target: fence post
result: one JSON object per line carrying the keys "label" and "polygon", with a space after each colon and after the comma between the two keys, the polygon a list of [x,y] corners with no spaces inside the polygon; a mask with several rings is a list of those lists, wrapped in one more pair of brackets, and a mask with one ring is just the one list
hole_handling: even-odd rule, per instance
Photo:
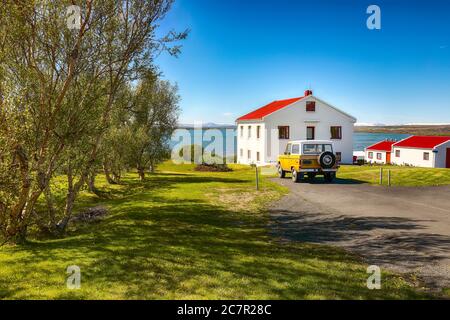
{"label": "fence post", "polygon": [[390,188],[391,184],[391,172],[389,168],[388,170],[388,185]]}
{"label": "fence post", "polygon": [[256,181],[256,190],[259,190],[259,178],[258,171],[258,167],[259,166],[255,165],[255,169]]}
{"label": "fence post", "polygon": [[379,182],[381,186],[383,183],[383,169],[384,168],[380,167],[380,173]]}

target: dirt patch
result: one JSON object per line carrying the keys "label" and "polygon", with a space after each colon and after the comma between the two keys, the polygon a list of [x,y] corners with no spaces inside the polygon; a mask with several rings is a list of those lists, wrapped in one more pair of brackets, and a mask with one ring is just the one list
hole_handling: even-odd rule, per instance
{"label": "dirt patch", "polygon": [[99,220],[106,216],[108,213],[108,209],[102,206],[98,206],[90,208],[89,208],[75,216],[70,220],[73,222],[82,222],[87,223]]}
{"label": "dirt patch", "polygon": [[249,192],[235,193],[231,193],[221,193],[219,196],[219,201],[233,211],[249,211],[255,206],[251,203],[255,200],[256,195]]}
{"label": "dirt patch", "polygon": [[194,169],[195,171],[206,172],[228,172],[232,171],[231,167],[230,169],[226,164],[198,164]]}

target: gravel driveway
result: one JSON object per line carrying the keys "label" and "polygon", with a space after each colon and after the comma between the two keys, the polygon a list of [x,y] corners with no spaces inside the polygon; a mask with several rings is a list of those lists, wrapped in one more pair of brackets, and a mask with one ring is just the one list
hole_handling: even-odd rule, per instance
{"label": "gravel driveway", "polygon": [[416,273],[431,289],[446,288],[450,287],[450,186],[430,187],[382,187],[363,184],[347,184],[341,181],[331,184],[323,184],[319,178],[317,183],[294,183],[289,179],[278,179],[274,180],[290,189],[290,193],[270,208],[272,232],[286,240],[320,243],[339,246],[358,254],[369,264],[374,264],[402,273]]}

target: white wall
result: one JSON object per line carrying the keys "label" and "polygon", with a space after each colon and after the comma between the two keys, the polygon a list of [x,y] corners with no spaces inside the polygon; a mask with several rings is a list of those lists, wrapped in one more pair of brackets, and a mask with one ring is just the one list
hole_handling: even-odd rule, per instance
{"label": "white wall", "polygon": [[446,168],[446,153],[447,148],[450,148],[450,141],[447,142],[435,148],[436,153],[434,153],[435,155],[435,167],[438,168]]}
{"label": "white wall", "polygon": [[[247,164],[256,163],[262,164],[265,162],[264,153],[265,155],[264,149],[266,136],[265,133],[265,126],[264,122],[239,122],[237,125],[237,163],[243,164]],[[260,139],[257,138],[257,126],[261,126],[260,131]],[[248,129],[249,125],[251,128],[251,136],[252,137],[248,138]],[[248,150],[252,151],[251,152],[251,157],[249,160],[247,156]],[[261,161],[257,162],[257,152],[261,153],[260,154],[260,160]],[[241,136],[241,126],[245,127],[244,128],[243,136]],[[244,151],[241,157],[241,149]]]}
{"label": "white wall", "polygon": [[[291,140],[306,140],[307,126],[315,126],[315,140],[329,140],[333,141],[334,148],[334,152],[342,152],[342,163],[353,163],[353,130],[354,120],[340,112],[316,99],[311,96],[275,112],[265,118],[267,134],[266,141],[269,142],[269,135],[275,134],[278,139],[278,126],[290,126],[290,140],[279,140],[278,150],[283,153],[288,141]],[[331,139],[330,127],[333,126],[342,126],[342,140],[332,140]],[[279,153],[271,151],[266,154],[266,162],[276,162]],[[310,112],[306,111],[306,101],[316,101],[316,112]]]}
{"label": "white wall", "polygon": [[[385,151],[370,150],[366,150],[365,152],[365,156],[364,158],[366,162],[371,163],[382,164],[386,164],[386,156],[387,152]],[[378,160],[377,157],[377,153],[381,153],[381,160]],[[369,152],[373,152],[373,156],[371,160],[369,157]],[[392,159],[392,154],[391,157]]]}
{"label": "white wall", "polygon": [[[391,160],[393,164],[402,165],[407,165],[421,167],[434,167],[434,163],[435,153],[433,153],[431,149],[407,148],[403,147],[399,147],[393,146],[393,151],[391,155]],[[429,152],[429,160],[423,160],[423,156],[424,152]],[[400,157],[396,157],[396,150],[400,150]]]}

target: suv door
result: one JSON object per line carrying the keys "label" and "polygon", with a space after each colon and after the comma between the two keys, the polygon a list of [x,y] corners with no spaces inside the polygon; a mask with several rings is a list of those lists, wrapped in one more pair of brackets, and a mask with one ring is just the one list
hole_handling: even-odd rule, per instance
{"label": "suv door", "polygon": [[290,143],[288,143],[285,150],[284,155],[280,156],[280,164],[283,170],[288,171],[290,171],[290,162],[291,148],[292,144]]}
{"label": "suv door", "polygon": [[300,151],[300,144],[298,143],[293,143],[291,147],[291,153],[289,161],[289,169],[293,167],[295,167],[296,170],[299,170],[298,165],[299,167]]}

